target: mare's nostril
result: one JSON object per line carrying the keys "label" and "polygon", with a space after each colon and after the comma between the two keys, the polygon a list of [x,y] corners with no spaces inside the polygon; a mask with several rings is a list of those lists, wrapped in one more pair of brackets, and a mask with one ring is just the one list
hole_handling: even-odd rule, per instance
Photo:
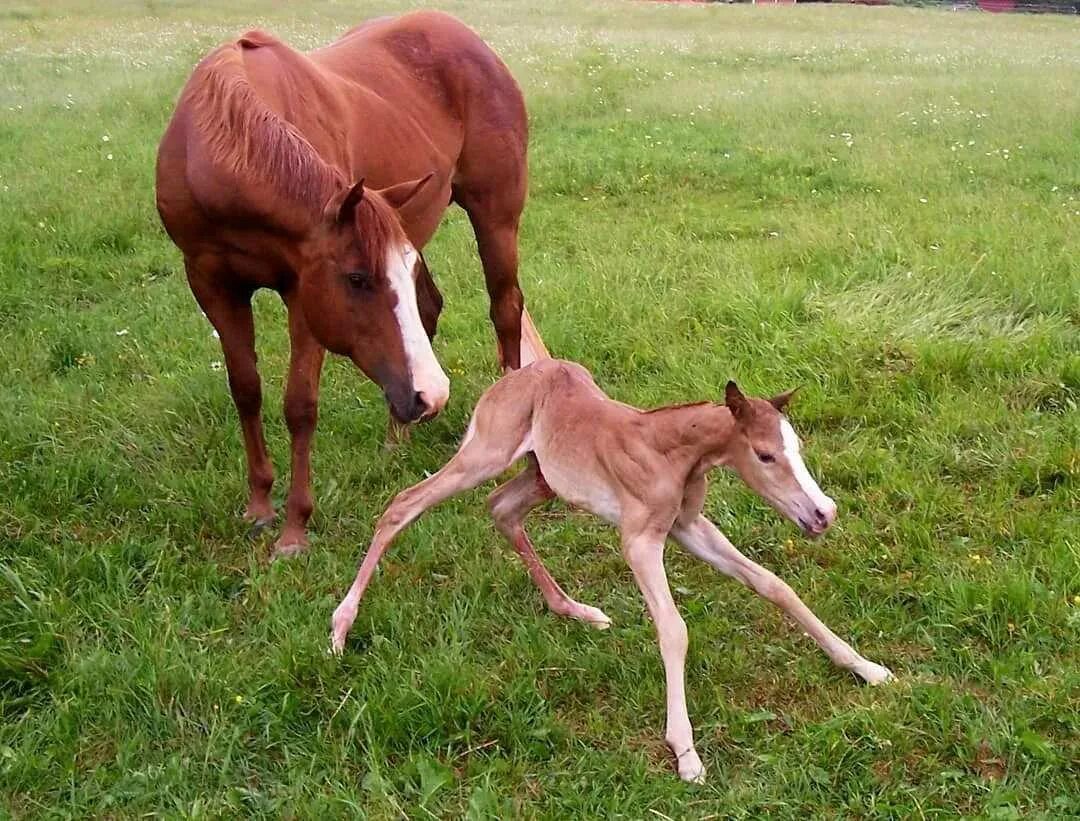
{"label": "mare's nostril", "polygon": [[389,400],[395,416],[400,423],[411,423],[420,419],[427,410],[427,404],[424,400],[421,393],[415,391],[403,396],[397,401]]}
{"label": "mare's nostril", "polygon": [[411,408],[410,420],[418,419],[425,415],[429,409],[429,405],[421,392],[418,391],[413,393]]}

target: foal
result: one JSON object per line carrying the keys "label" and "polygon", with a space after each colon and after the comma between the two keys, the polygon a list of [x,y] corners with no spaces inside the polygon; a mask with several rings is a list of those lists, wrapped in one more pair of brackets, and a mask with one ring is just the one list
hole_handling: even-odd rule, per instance
{"label": "foal", "polygon": [[522,526],[529,511],[556,496],[619,527],[623,551],[656,625],[667,685],[667,742],[675,755],[680,778],[703,781],[704,769],[695,747],[684,695],[684,662],[688,644],[687,631],[670,593],[663,564],[664,540],[670,536],[690,553],[749,586],[790,615],[836,664],[874,685],[892,677],[886,668],[867,660],[825,626],[783,581],[739,552],[715,526],[701,515],[709,469],[728,466],[750,487],[812,538],[824,533],[837,515],[835,503],[823,494],[801,460],[797,436],[782,412],[792,392],[767,400],[744,397],[733,381],[727,384],[725,406],[706,402],[644,412],[607,398],[581,365],[545,358],[503,377],[481,397],[458,452],[439,472],[399,494],[378,521],[372,543],[349,592],[332,616],[332,650],[341,653],[361,598],[383,553],[401,530],[437,503],[496,476],[528,453],[527,468],[491,493],[488,504],[498,529],[509,539],[552,611],[605,629],[611,622],[601,610],[572,600],[548,573]]}

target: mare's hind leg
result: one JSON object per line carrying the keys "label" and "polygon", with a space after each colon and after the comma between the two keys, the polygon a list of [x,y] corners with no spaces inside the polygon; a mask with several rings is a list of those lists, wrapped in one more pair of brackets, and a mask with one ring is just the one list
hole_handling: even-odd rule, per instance
{"label": "mare's hind leg", "polygon": [[341,653],[347,634],[356,617],[359,603],[381,557],[398,533],[418,518],[428,509],[456,494],[474,487],[502,472],[528,450],[528,414],[515,414],[509,407],[504,414],[501,407],[487,405],[483,397],[479,404],[459,450],[443,468],[430,477],[398,494],[377,522],[371,544],[348,593],[336,609],[332,618],[331,646],[334,652]]}
{"label": "mare's hind leg", "polygon": [[531,510],[556,496],[540,474],[535,455],[530,455],[528,466],[517,476],[497,488],[488,498],[488,505],[497,527],[510,542],[524,563],[530,576],[541,592],[549,608],[556,614],[581,620],[603,630],[610,626],[610,620],[601,610],[578,602],[568,596],[550,574],[537,554],[523,526],[524,519]]}
{"label": "mare's hind leg", "polygon": [[240,418],[248,467],[249,499],[243,515],[260,529],[274,519],[275,513],[270,497],[273,480],[273,469],[264,439],[261,415],[262,398],[260,377],[257,369],[250,287],[231,288],[221,285],[228,272],[216,257],[204,255],[195,260],[185,257],[185,266],[190,287],[200,306],[218,333],[225,361],[231,393]]}
{"label": "mare's hind leg", "polygon": [[521,348],[523,297],[518,281],[518,230],[527,190],[524,137],[506,134],[494,146],[469,146],[459,165],[459,176],[453,184],[453,198],[467,211],[476,239],[490,301],[490,316],[497,335],[500,365],[505,369],[518,369],[521,365]]}

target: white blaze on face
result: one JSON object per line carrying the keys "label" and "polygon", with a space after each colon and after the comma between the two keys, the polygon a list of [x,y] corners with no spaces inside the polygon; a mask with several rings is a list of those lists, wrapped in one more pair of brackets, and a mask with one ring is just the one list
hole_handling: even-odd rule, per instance
{"label": "white blaze on face", "polygon": [[800,454],[800,443],[795,431],[786,419],[781,419],[781,430],[784,455],[799,486],[816,508],[826,514],[830,522],[835,515],[835,503],[823,493],[816,482],[807,469]]}
{"label": "white blaze on face", "polygon": [[428,405],[430,416],[442,410],[449,398],[449,380],[436,359],[420,317],[413,273],[417,259],[417,251],[407,242],[403,247],[390,249],[387,269],[389,284],[396,297],[395,315],[400,331],[407,363],[414,387]]}

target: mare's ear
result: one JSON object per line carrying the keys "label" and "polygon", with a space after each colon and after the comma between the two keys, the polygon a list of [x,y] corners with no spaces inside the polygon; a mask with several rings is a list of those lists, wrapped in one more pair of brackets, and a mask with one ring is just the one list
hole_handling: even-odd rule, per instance
{"label": "mare's ear", "polygon": [[378,193],[396,210],[400,210],[410,202],[426,185],[435,175],[433,171],[421,178],[401,183],[382,189]]}
{"label": "mare's ear", "polygon": [[768,400],[771,405],[779,412],[783,412],[801,386],[797,386]]}
{"label": "mare's ear", "polygon": [[730,410],[736,419],[742,419],[750,413],[750,406],[748,400],[742,393],[734,381],[728,380],[725,391],[725,404]]}
{"label": "mare's ear", "polygon": [[331,196],[324,210],[326,220],[339,224],[346,224],[353,221],[355,209],[364,196],[364,180],[361,179],[351,186],[342,189]]}

